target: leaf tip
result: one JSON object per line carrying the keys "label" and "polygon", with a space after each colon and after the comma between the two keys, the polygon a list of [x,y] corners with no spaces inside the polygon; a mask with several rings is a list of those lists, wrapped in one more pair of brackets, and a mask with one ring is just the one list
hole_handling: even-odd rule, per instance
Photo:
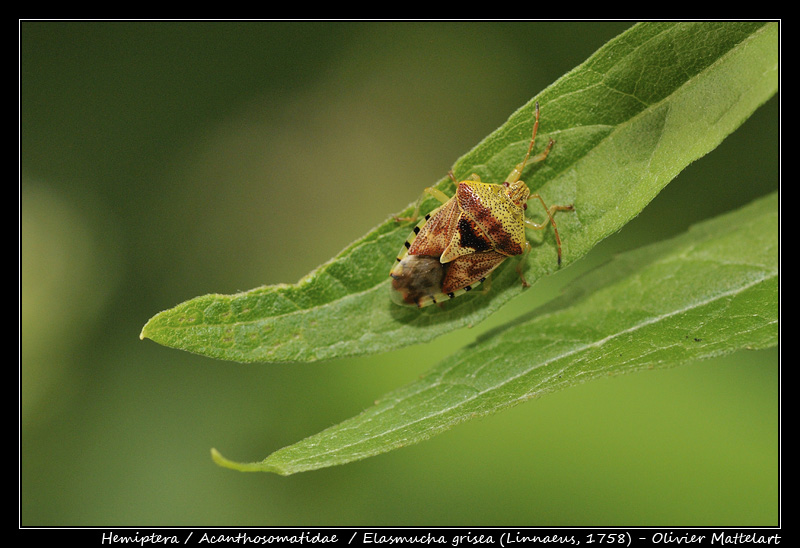
{"label": "leaf tip", "polygon": [[216,448],[211,448],[211,457],[214,462],[219,466],[233,469],[237,469],[237,463],[229,460],[222,456]]}
{"label": "leaf tip", "polygon": [[285,476],[291,473],[287,470],[268,465],[263,462],[259,463],[243,463],[230,460],[223,456],[219,451],[214,448],[211,448],[211,458],[218,466],[242,472],[270,472]]}
{"label": "leaf tip", "polygon": [[140,333],[139,338],[140,340],[144,340],[146,338],[153,340],[155,340],[153,337],[153,332],[156,328],[155,321],[161,314],[157,314],[149,319],[144,325]]}

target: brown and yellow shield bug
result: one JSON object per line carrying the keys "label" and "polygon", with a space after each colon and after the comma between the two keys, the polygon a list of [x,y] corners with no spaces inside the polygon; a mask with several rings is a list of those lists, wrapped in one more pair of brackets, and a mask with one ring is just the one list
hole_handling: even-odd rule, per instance
{"label": "brown and yellow shield bug", "polygon": [[[397,255],[395,264],[391,271],[393,300],[399,304],[422,307],[451,299],[467,292],[486,280],[490,273],[507,258],[529,252],[531,248],[525,233],[526,228],[541,230],[552,224],[555,233],[559,267],[561,263],[561,241],[553,215],[558,211],[571,211],[573,206],[555,205],[548,207],[538,193],[531,194],[527,185],[520,179],[526,164],[544,161],[554,143],[552,138],[543,152],[531,158],[539,122],[539,107],[537,102],[532,135],[527,152],[522,162],[517,164],[502,184],[483,183],[476,173],[459,183],[451,171],[449,176],[457,186],[453,198],[434,188],[426,188],[425,192],[437,198],[443,204],[419,221]],[[527,200],[538,199],[549,218],[540,224],[525,218]],[[519,264],[517,269],[524,286],[528,286]]]}

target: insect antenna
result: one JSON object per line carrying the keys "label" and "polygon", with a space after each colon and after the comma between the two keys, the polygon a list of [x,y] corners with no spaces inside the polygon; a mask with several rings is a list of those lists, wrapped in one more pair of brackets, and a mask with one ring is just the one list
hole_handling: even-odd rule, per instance
{"label": "insect antenna", "polygon": [[539,105],[536,101],[535,108],[535,119],[533,127],[532,134],[528,149],[522,162],[518,164],[512,172],[511,172],[506,180],[507,183],[513,183],[519,180],[521,177],[525,167],[528,162],[535,163],[544,160],[548,155],[555,142],[551,138],[545,150],[532,158],[530,156],[533,150],[538,129],[539,123]]}

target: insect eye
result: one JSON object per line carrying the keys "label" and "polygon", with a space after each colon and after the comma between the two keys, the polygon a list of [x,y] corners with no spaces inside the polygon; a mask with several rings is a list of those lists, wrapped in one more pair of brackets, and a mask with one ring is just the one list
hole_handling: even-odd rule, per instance
{"label": "insect eye", "polygon": [[508,182],[504,182],[502,183],[504,187],[509,187],[509,183]]}
{"label": "insect eye", "polygon": [[523,206],[522,206],[524,210],[527,210],[527,203],[523,203]]}

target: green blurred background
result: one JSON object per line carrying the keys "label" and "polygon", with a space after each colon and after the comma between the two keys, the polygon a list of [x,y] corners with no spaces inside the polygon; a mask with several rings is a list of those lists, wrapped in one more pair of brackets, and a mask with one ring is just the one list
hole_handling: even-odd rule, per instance
{"label": "green blurred background", "polygon": [[311,364],[243,365],[212,360],[138,340],[140,329],[152,315],[192,297],[212,292],[231,293],[267,284],[292,283],[418,197],[422,189],[444,176],[452,164],[525,102],[629,26],[631,22],[425,23],[350,22],[24,22],[20,23],[21,316],[20,523],[25,525],[778,525],[779,513],[779,352],[773,349],[592,382],[456,428],[427,442],[353,464],[288,477],[234,472],[212,464],[210,447],[235,460],[253,461],[360,412],[385,392],[410,381],[480,333],[552,298],[566,282],[618,252],[680,233],[692,223],[740,206],[779,187],[779,103],[774,97],[714,152],[689,167],[636,219],[581,260],[527,292],[486,323],[427,344],[379,356]]}

